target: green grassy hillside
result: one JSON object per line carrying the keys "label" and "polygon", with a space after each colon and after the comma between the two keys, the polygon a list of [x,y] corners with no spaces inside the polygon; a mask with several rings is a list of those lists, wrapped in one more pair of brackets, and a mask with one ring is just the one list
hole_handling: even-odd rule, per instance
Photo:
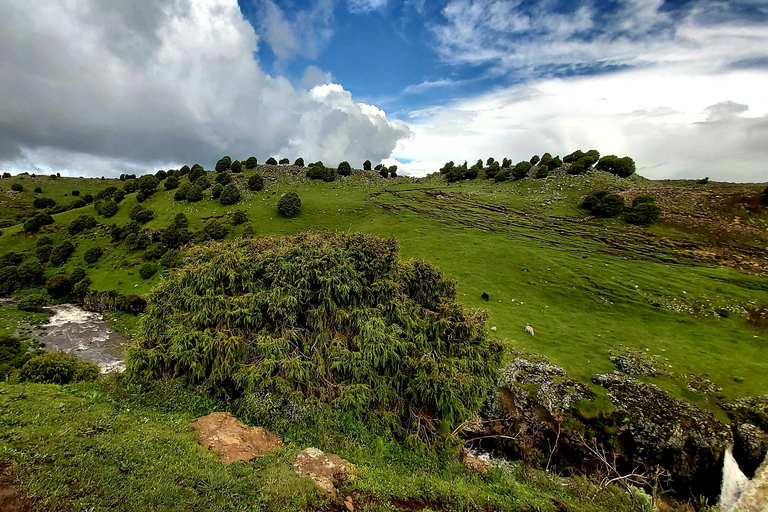
{"label": "green grassy hillside", "polygon": [[[361,173],[329,183],[306,179],[301,172],[262,166],[267,182],[266,191],[250,192],[245,184],[252,171],[233,176],[244,196],[237,205],[225,206],[210,197],[210,188],[199,203],[178,202],[162,186],[141,205],[157,212],[145,228],[159,230],[167,227],[180,211],[188,216],[191,231],[201,231],[207,218],[223,216],[237,209],[245,211],[255,235],[320,230],[350,230],[398,238],[404,257],[423,259],[441,267],[447,276],[457,280],[460,297],[468,306],[488,308],[495,335],[515,349],[543,354],[586,383],[592,375],[614,368],[607,357],[623,345],[637,349],[669,366],[669,375],[650,379],[664,388],[714,411],[719,400],[768,392],[767,333],[746,320],[747,309],[768,303],[768,287],[765,278],[702,259],[699,254],[711,245],[706,233],[685,232],[671,220],[646,228],[632,227],[617,219],[587,219],[577,204],[591,190],[609,188],[631,194],[632,190],[711,189],[718,184],[652,182],[636,176],[626,179],[599,172],[578,176],[554,176],[541,180],[527,179],[496,184],[479,179],[449,185],[439,179],[381,179],[377,173]],[[90,206],[54,215],[55,223],[34,236],[22,232],[19,224],[5,229],[0,239],[0,252],[33,252],[36,240],[44,233],[58,242],[69,238],[76,242],[76,252],[63,268],[85,267],[94,289],[144,294],[162,278],[162,272],[145,281],[138,273],[144,254],[111,241],[108,225],[127,225],[131,208],[138,203],[134,192],[121,201],[117,215],[107,220]],[[1,179],[4,191],[13,182],[24,183],[25,191],[15,201],[30,201],[33,196],[64,199],[63,191],[78,188],[93,193],[121,181],[38,177]],[[705,375],[723,390],[717,397],[701,397],[687,390],[687,375]],[[295,218],[283,218],[275,208],[280,196],[293,190],[302,198],[302,210]],[[82,212],[94,215],[102,225],[72,238],[64,228]],[[768,218],[765,211],[742,211],[742,223],[760,228]],[[96,264],[84,264],[83,253],[96,245],[106,251]],[[230,228],[229,238],[240,236],[248,223]],[[756,239],[743,250],[765,248],[765,239]],[[42,183],[43,194],[28,194],[33,183]],[[523,333],[526,322],[535,327],[535,338]],[[746,185],[739,190],[758,193],[763,187]],[[488,303],[479,298],[484,291],[491,297]],[[48,265],[47,274],[60,271]]]}

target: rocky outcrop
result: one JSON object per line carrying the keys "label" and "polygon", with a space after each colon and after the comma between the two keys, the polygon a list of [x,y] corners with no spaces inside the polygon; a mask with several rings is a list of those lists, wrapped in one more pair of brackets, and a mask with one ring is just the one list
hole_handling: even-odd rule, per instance
{"label": "rocky outcrop", "polygon": [[725,410],[735,426],[734,433],[735,440],[734,447],[734,456],[742,469],[747,476],[751,477],[768,453],[768,395],[761,396],[740,398],[731,403],[722,404],[721,407]]}
{"label": "rocky outcrop", "polygon": [[335,492],[335,485],[344,485],[355,477],[356,467],[351,463],[335,454],[327,454],[316,448],[310,447],[301,452],[296,458],[293,465],[293,469],[300,477],[309,479],[316,483],[320,488],[330,493]]}
{"label": "rocky outcrop", "polygon": [[648,467],[659,465],[671,472],[677,484],[689,487],[690,492],[711,495],[711,485],[719,481],[722,456],[726,449],[734,440],[729,428],[710,413],[701,410],[689,403],[679,400],[652,384],[648,384],[616,371],[592,377],[593,382],[606,388],[617,412],[625,415],[617,435],[622,456],[629,461],[641,462]]}

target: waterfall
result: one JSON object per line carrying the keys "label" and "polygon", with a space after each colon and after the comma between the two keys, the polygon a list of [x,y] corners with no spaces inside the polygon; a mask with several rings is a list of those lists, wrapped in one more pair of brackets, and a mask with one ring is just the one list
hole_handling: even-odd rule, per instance
{"label": "waterfall", "polygon": [[723,465],[721,491],[719,508],[721,512],[730,512],[734,507],[743,493],[744,493],[749,485],[749,480],[741,470],[732,453],[732,446],[729,446],[725,452]]}

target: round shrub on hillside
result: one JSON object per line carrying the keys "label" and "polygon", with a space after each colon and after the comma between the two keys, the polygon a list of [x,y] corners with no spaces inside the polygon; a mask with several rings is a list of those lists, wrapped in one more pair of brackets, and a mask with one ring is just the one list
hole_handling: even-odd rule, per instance
{"label": "round shrub on hillside", "polygon": [[431,439],[439,426],[449,430],[471,416],[480,406],[490,388],[501,353],[501,345],[487,336],[484,311],[467,311],[457,302],[455,284],[430,265],[416,261],[400,262],[398,241],[354,233],[306,233],[293,236],[246,239],[192,248],[183,268],[164,280],[150,293],[140,335],[128,351],[127,371],[133,377],[154,378],[172,374],[196,383],[205,381],[238,397],[250,393],[273,393],[299,400],[328,404],[376,424],[385,425],[399,433]]}
{"label": "round shrub on hillside", "polygon": [[224,186],[232,182],[232,177],[230,172],[226,171],[217,174],[215,179],[216,183],[218,183]]}
{"label": "round shrub on hillside", "polygon": [[637,196],[633,199],[632,206],[634,207],[640,204],[645,203],[655,203],[655,198],[654,196],[645,194],[642,194]]}
{"label": "round shrub on hillside", "polygon": [[148,279],[152,277],[157,271],[157,267],[154,263],[147,262],[140,267],[139,272],[140,276],[144,279]]}
{"label": "round shrub on hillside", "polygon": [[66,262],[69,258],[75,251],[75,246],[69,241],[64,241],[59,244],[55,246],[52,250],[50,258],[51,263],[55,266],[59,266]]}
{"label": "round shrub on hillside", "polygon": [[90,362],[79,361],[74,357],[68,354],[57,352],[47,352],[27,361],[22,368],[19,378],[22,381],[53,384],[67,384],[74,382],[95,380],[100,375],[98,366]]}
{"label": "round shrub on hillside", "polygon": [[241,197],[240,191],[235,184],[231,183],[224,187],[221,193],[220,200],[223,205],[229,205],[237,203]]}
{"label": "round shrub on hillside", "polygon": [[646,202],[635,205],[625,216],[625,222],[636,225],[648,226],[659,219],[661,212],[660,207],[654,203],[650,202]]}
{"label": "round shrub on hillside", "polygon": [[624,210],[625,204],[624,198],[616,194],[608,194],[598,201],[591,210],[594,215],[607,218],[617,216]]}
{"label": "round shrub on hillside", "polygon": [[43,307],[48,304],[48,299],[44,295],[38,294],[30,294],[19,301],[17,308],[22,311],[33,312],[41,312]]}
{"label": "round shrub on hillside", "polygon": [[274,157],[271,157],[267,159],[265,163],[268,165],[277,165],[278,163]]}
{"label": "round shrub on hillside", "polygon": [[212,188],[211,193],[211,198],[214,199],[219,199],[224,188],[220,183],[218,183]]}
{"label": "round shrub on hillside", "polygon": [[337,171],[339,175],[344,176],[349,176],[351,173],[351,167],[349,163],[345,161],[342,161],[338,166]]}
{"label": "round shrub on hillside", "polygon": [[595,166],[596,169],[611,173],[624,178],[628,177],[634,173],[636,169],[636,165],[633,159],[629,157],[620,158],[614,155],[607,155],[602,158]]}
{"label": "round shrub on hillside", "polygon": [[170,176],[164,181],[164,186],[166,190],[170,190],[178,188],[179,184],[179,178],[175,176]]}
{"label": "round shrub on hillside", "polygon": [[12,191],[21,192],[23,191],[23,185],[22,185],[18,183],[15,183],[11,185],[11,189]]}
{"label": "round shrub on hillside", "polygon": [[242,173],[242,167],[243,167],[241,162],[236,160],[237,161],[232,162],[230,169],[232,173],[238,174],[237,173]]}
{"label": "round shrub on hillside", "polygon": [[201,187],[197,186],[193,186],[189,188],[186,194],[186,200],[190,202],[197,202],[203,199],[203,191]]}
{"label": "round shrub on hillside", "polygon": [[57,203],[53,200],[54,199],[43,197],[33,199],[33,207],[38,209],[53,208]]}
{"label": "round shrub on hillside", "polygon": [[303,158],[301,156],[294,161],[294,165],[298,167],[304,167],[305,163]]}
{"label": "round shrub on hillside", "polygon": [[264,189],[264,180],[260,173],[255,173],[248,179],[248,186],[249,190],[254,191],[260,191]]}
{"label": "round shrub on hillside", "polygon": [[102,247],[92,247],[87,250],[84,254],[84,261],[89,264],[96,263],[103,253]]}
{"label": "round shrub on hillside", "polygon": [[257,158],[253,156],[251,156],[246,160],[245,165],[246,169],[251,170],[251,169],[255,169],[258,164]]}
{"label": "round shrub on hillside", "polygon": [[70,294],[72,290],[72,285],[70,281],[70,275],[66,273],[61,273],[53,276],[46,281],[45,287],[51,297],[57,299]]}
{"label": "round shrub on hillside", "polygon": [[280,213],[286,217],[290,217],[298,213],[301,206],[301,201],[297,193],[293,192],[290,192],[281,197],[277,204],[277,208]]}

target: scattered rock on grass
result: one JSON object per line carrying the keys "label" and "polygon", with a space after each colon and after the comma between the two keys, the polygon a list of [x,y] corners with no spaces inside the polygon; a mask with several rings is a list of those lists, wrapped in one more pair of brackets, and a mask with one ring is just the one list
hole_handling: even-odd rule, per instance
{"label": "scattered rock on grass", "polygon": [[354,478],[356,467],[348,461],[335,454],[327,454],[316,448],[310,447],[301,452],[295,459],[293,466],[294,471],[302,478],[308,478],[314,482],[325,491],[330,493],[335,491],[335,485],[343,485]]}
{"label": "scattered rock on grass", "polygon": [[201,445],[220,453],[222,461],[226,463],[231,463],[236,461],[249,460],[266,455],[269,451],[283,446],[283,439],[278,435],[258,427],[250,427],[239,421],[227,412],[217,412],[197,419],[192,422],[198,436]]}

